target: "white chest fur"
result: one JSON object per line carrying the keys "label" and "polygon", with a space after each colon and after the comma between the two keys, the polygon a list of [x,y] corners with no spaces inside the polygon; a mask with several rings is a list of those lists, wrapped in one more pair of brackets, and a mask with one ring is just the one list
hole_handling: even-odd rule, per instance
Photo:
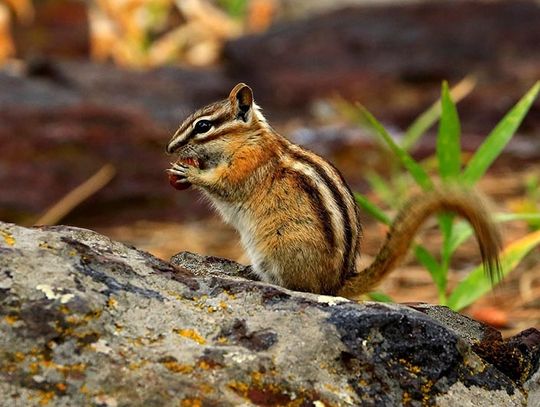
{"label": "white chest fur", "polygon": [[211,201],[226,223],[230,224],[239,232],[242,245],[252,263],[252,268],[261,280],[276,284],[281,284],[282,282],[280,271],[271,259],[267,259],[265,255],[258,249],[257,232],[257,223],[251,213],[240,205],[228,203],[210,196]]}

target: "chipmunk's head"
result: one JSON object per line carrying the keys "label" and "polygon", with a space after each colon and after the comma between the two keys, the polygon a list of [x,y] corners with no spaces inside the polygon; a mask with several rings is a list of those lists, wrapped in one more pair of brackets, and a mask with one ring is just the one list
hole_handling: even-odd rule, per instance
{"label": "chipmunk's head", "polygon": [[251,88],[243,83],[239,83],[231,91],[227,99],[209,105],[197,111],[184,120],[167,145],[165,150],[170,154],[176,154],[182,159],[196,159],[197,165],[202,168],[215,166],[230,150],[230,145],[239,145],[251,138],[261,129],[268,126],[258,107],[254,102]]}

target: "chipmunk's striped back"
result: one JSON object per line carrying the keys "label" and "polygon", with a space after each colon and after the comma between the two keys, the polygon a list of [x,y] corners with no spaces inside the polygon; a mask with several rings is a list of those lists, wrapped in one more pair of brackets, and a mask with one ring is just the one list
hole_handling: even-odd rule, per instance
{"label": "chipmunk's striped back", "polygon": [[335,249],[342,270],[341,277],[345,278],[355,272],[355,263],[359,248],[359,242],[361,229],[358,209],[353,194],[339,171],[327,161],[312,152],[293,144],[289,144],[285,152],[287,159],[285,160],[294,170],[298,171],[300,177],[307,177],[308,182],[314,192],[312,193],[309,188],[303,188],[311,197],[316,196],[325,197],[320,203],[318,199],[312,199],[312,204],[315,211],[321,214],[321,222],[324,226],[325,234],[329,246]]}
{"label": "chipmunk's striped back", "polygon": [[242,243],[252,262],[253,270],[259,279],[281,285],[291,289],[327,294],[340,294],[353,297],[369,289],[395,266],[404,256],[415,233],[426,218],[437,211],[448,210],[462,215],[473,224],[487,265],[497,264],[498,243],[496,230],[490,224],[487,215],[468,193],[452,192],[450,199],[443,194],[432,194],[413,202],[400,216],[390,235],[373,264],[358,274],[355,269],[361,231],[358,210],[352,193],[338,170],[321,157],[288,141],[269,126],[253,99],[251,88],[239,83],[231,92],[228,99],[208,106],[196,112],[184,121],[167,146],[167,152],[177,154],[179,158],[169,171],[177,178],[200,188],[207,196],[226,221],[233,225],[240,233]]}

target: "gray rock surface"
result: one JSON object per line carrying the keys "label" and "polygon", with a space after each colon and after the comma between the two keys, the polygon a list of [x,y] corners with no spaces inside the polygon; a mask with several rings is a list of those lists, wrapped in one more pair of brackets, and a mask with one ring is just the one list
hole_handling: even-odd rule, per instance
{"label": "gray rock surface", "polygon": [[[88,230],[62,226],[30,229],[0,222],[0,404],[7,406],[170,406],[354,406],[363,405],[520,406],[538,398],[538,388],[530,379],[538,368],[539,346],[538,331],[532,329],[509,341],[494,340],[493,331],[444,309],[422,305],[409,306],[372,303],[357,304],[344,299],[295,292],[238,277],[250,269],[229,261],[185,253],[173,258],[174,265]],[[511,373],[487,351],[486,337],[519,355],[522,364]]]}

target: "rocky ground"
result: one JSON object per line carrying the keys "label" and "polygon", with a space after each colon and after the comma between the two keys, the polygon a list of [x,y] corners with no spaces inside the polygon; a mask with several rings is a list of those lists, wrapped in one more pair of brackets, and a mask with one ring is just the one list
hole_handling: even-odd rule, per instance
{"label": "rocky ground", "polygon": [[88,230],[62,226],[30,229],[0,222],[0,385],[3,401],[12,406],[54,405],[139,406],[181,405],[186,406],[286,405],[299,406],[416,405],[534,406],[540,401],[539,374],[540,332],[533,328],[503,342],[498,331],[443,308],[423,305],[402,306],[371,303],[359,304],[340,298],[298,293],[237,277],[244,267],[221,259],[184,253],[175,257],[172,264]]}

